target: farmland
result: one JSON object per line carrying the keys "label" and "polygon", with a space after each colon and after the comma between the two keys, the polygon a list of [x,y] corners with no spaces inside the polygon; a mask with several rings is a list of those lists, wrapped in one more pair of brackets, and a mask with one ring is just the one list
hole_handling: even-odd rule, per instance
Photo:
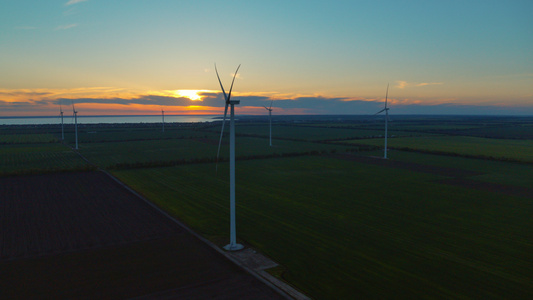
{"label": "farmland", "polygon": [[[389,141],[389,147],[393,149],[410,150],[418,150],[428,152],[434,152],[463,155],[468,156],[484,156],[504,160],[508,160],[528,162],[533,162],[533,153],[529,150],[533,148],[533,140],[513,140],[489,139],[476,137],[454,136],[432,136],[430,137],[417,137],[391,138]],[[374,145],[375,146],[382,144],[383,140],[370,139],[362,139],[352,141],[356,144]]]}
{"label": "farmland", "polygon": [[0,180],[0,211],[1,215],[0,256],[0,289],[5,299],[51,298],[55,299],[90,298],[175,297],[186,299],[210,298],[222,295],[229,298],[282,299],[276,293],[232,263],[208,246],[190,234],[183,228],[125,189],[102,172],[76,172],[39,175],[7,177]]}
{"label": "farmland", "polygon": [[[312,157],[241,162],[237,181],[239,233],[240,238],[274,258],[286,268],[282,277],[318,298],[344,298],[355,295],[365,298],[375,296],[386,297],[397,293],[410,297],[417,295],[428,297],[473,297],[481,295],[489,297],[501,290],[527,295],[531,289],[526,278],[530,278],[531,258],[529,241],[533,237],[526,229],[533,225],[530,218],[531,204],[529,199],[473,190],[438,182],[444,177],[382,167],[370,167],[364,164],[328,158]],[[227,233],[227,215],[225,209],[227,182],[214,175],[209,165],[192,165],[185,167],[116,172],[118,177],[151,198],[158,196],[156,203],[175,214],[203,234],[216,240]],[[470,289],[480,280],[488,283],[482,290]],[[382,181],[388,183],[385,190],[381,185]],[[414,190],[418,197],[411,197]],[[333,184],[336,191],[331,195]]]}
{"label": "farmland", "polygon": [[[268,147],[268,125],[259,118],[243,117],[237,124],[237,235],[241,243],[259,250],[280,264],[272,273],[314,298],[320,299],[361,298],[499,298],[503,297],[528,298],[533,297],[533,237],[532,233],[533,189],[531,118],[493,117],[426,117],[392,116],[389,160],[382,160],[383,130],[382,118],[368,116],[345,120],[308,117],[295,123],[290,117],[283,117],[273,123],[274,147]],[[221,161],[215,173],[215,158],[220,128],[216,123],[169,127],[164,133],[143,125],[117,127],[85,126],[80,134],[80,153],[90,164],[69,147],[73,144],[72,132],[67,133],[65,143],[59,143],[57,127],[31,129],[19,128],[13,141],[0,144],[0,157],[5,158],[20,155],[17,161],[0,166],[5,186],[9,186],[15,175],[44,172],[73,172],[81,168],[101,168],[109,171],[127,185],[220,247],[227,243],[229,227],[227,142],[223,143]],[[157,242],[154,246],[165,254],[167,242]],[[36,264],[44,268],[48,262],[42,260]],[[75,189],[91,189],[80,183]],[[125,250],[131,258],[137,250]],[[3,135],[13,134],[13,130],[2,130]],[[80,245],[76,238],[63,238]],[[138,247],[151,247],[148,240]]]}

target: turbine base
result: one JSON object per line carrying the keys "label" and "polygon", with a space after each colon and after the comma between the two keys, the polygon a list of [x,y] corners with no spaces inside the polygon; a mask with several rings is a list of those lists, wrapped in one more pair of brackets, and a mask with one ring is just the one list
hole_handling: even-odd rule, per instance
{"label": "turbine base", "polygon": [[223,248],[228,251],[236,251],[241,250],[245,247],[243,245],[239,244],[229,244],[223,247]]}

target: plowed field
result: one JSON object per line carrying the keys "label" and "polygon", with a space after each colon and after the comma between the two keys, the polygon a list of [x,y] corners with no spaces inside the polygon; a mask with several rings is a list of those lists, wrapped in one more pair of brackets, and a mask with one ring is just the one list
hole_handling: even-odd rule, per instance
{"label": "plowed field", "polygon": [[187,231],[101,172],[63,173],[43,175],[0,178],[0,283],[1,299],[46,297],[51,299],[64,298],[123,298],[140,297],[149,298],[210,299],[215,297],[226,298],[275,299],[281,297],[265,285],[229,261],[222,255],[199,240]]}

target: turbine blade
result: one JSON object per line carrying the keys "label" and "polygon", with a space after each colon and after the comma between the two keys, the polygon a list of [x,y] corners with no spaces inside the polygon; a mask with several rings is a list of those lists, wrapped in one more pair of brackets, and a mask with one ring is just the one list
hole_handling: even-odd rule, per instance
{"label": "turbine blade", "polygon": [[272,106],[273,100],[271,100],[271,104],[269,110],[271,110]]}
{"label": "turbine blade", "polygon": [[239,65],[236,70],[234,74],[234,75],[231,86],[230,85],[230,89],[228,94],[227,103],[229,103],[231,96],[232,89],[234,82],[235,79],[237,75],[237,73],[241,65],[239,63]]}
{"label": "turbine blade", "polygon": [[219,155],[221,147],[222,138],[223,138],[224,127],[226,119],[228,108],[229,103],[226,103],[225,108],[224,116],[222,126],[219,142],[217,154],[216,159],[216,173],[218,170],[218,165]]}
{"label": "turbine blade", "polygon": [[220,85],[223,92],[226,103],[229,103],[229,100],[224,89],[220,79],[216,65],[215,63],[215,69],[218,80]]}
{"label": "turbine blade", "polygon": [[381,110],[374,114],[375,115],[379,114],[387,109],[385,109],[385,108]]}
{"label": "turbine blade", "polygon": [[270,109],[265,106],[262,106],[266,109],[268,110]]}

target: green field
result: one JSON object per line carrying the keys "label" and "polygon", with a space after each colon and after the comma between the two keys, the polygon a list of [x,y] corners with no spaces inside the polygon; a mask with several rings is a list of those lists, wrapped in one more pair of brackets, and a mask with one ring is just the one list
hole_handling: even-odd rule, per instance
{"label": "green field", "polygon": [[[91,127],[78,131],[79,143],[111,142],[124,141],[153,140],[180,139],[209,138],[214,137],[217,135],[186,128],[181,129],[167,129],[164,133],[158,128],[89,128]],[[75,144],[75,137],[73,132],[67,132],[65,135],[65,139],[71,144]]]}
{"label": "green field", "polygon": [[[389,138],[387,147],[399,149],[409,149],[434,152],[446,153],[464,155],[488,157],[505,160],[514,160],[528,162],[533,162],[533,140],[515,140],[491,139],[475,137],[461,136],[430,136],[425,137],[417,137]],[[353,143],[380,146],[384,143],[383,139],[367,139],[361,140],[353,140]]]}
{"label": "green field", "polygon": [[[413,152],[390,150],[389,153],[393,160],[398,161],[421,164],[423,165],[455,168],[463,170],[483,173],[471,178],[474,180],[515,186],[519,186],[527,188],[533,186],[532,166],[528,164],[499,161],[452,156],[429,154]],[[383,150],[371,153],[378,156],[383,156]]]}
{"label": "green field", "polygon": [[68,147],[58,143],[45,143],[41,144],[13,144],[0,146],[0,175],[24,174],[48,172],[61,171],[86,170],[92,168],[90,165]]}
{"label": "green field", "polygon": [[[320,157],[257,160],[238,163],[237,171],[238,235],[243,241],[259,249],[284,266],[283,278],[319,299],[338,299],[354,297],[389,297],[393,295],[452,298],[471,297],[491,297],[502,291],[512,292],[526,296],[533,291],[531,272],[533,257],[531,250],[533,234],[525,228],[532,228],[530,199],[472,190],[437,183],[439,176]],[[212,163],[177,167],[114,172],[116,176],[200,232],[216,241],[228,234],[228,187],[227,176],[216,175]],[[482,288],[473,289],[480,281],[485,283]]]}
{"label": "green field", "polygon": [[52,134],[41,134],[33,133],[31,134],[0,134],[0,144],[18,144],[39,143],[55,143],[59,140]]}
{"label": "green field", "polygon": [[[272,273],[316,299],[389,298],[509,298],[524,299],[533,298],[533,220],[533,166],[533,118],[392,116],[389,143],[389,160],[367,158],[383,156],[383,121],[369,116],[352,121],[288,121],[275,123],[273,127],[273,147],[268,147],[268,122],[237,122],[237,235],[241,242],[257,249],[280,264]],[[73,150],[74,136],[72,131],[66,132],[64,144],[60,142],[58,127],[20,127],[0,128],[0,177],[33,173],[80,170],[97,167],[111,171],[118,178],[219,246],[225,245],[229,238],[228,137],[224,137],[217,174],[215,164],[220,126],[202,124],[170,128],[163,133],[157,128],[144,125],[118,126],[82,126],[79,135],[79,151]]]}
{"label": "green field", "polygon": [[[185,163],[197,161],[215,161],[218,147],[218,136],[210,135],[210,139],[172,139],[132,141],[97,143],[89,143],[80,146],[80,152],[92,162],[104,168],[113,168],[120,164],[133,163],[138,163],[146,165],[154,164],[159,165],[170,165],[174,163]],[[291,155],[300,155],[310,152],[330,152],[334,151],[344,152],[351,149],[358,149],[354,146],[335,145],[296,141],[280,140],[276,141],[273,147],[268,147],[268,139],[253,137],[238,137],[236,155],[240,159],[247,159],[251,157]],[[226,139],[221,149],[221,160],[227,159],[229,151]]]}

